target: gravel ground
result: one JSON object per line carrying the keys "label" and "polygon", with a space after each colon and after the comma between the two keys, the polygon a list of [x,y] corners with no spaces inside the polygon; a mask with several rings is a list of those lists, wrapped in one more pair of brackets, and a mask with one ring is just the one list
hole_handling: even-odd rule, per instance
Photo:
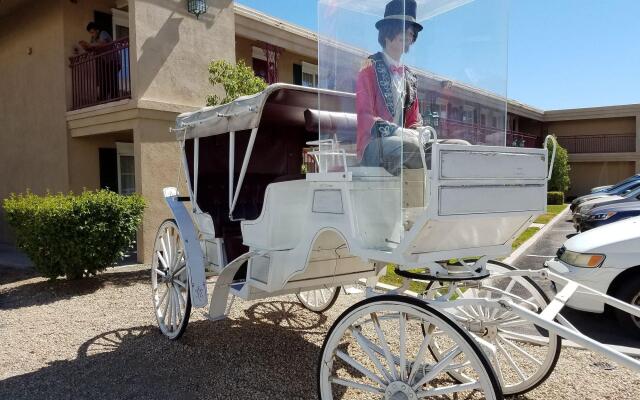
{"label": "gravel ground", "polygon": [[[169,342],[158,331],[152,309],[148,272],[143,270],[121,269],[79,282],[52,282],[23,272],[0,269],[0,399],[76,399],[80,398],[103,399],[205,399],[316,399],[316,366],[323,339],[334,319],[347,307],[360,299],[358,295],[342,296],[326,316],[308,312],[299,306],[293,295],[259,301],[235,301],[229,320],[213,322],[204,319],[202,310],[194,310],[186,334],[177,342]],[[519,399],[640,399],[640,374],[615,365],[599,355],[576,349],[564,349],[554,372],[544,384]]]}

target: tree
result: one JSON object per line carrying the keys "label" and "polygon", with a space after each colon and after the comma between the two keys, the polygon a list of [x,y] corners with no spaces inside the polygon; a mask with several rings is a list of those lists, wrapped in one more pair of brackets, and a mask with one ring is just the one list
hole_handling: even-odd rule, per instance
{"label": "tree", "polygon": [[259,92],[267,88],[267,84],[262,78],[255,76],[252,68],[246,65],[243,60],[239,60],[236,65],[224,60],[217,60],[210,63],[208,67],[209,77],[209,81],[212,86],[221,85],[225,92],[225,97],[221,99],[216,95],[209,95],[206,100],[207,106],[211,106],[228,103],[242,96],[251,95]]}
{"label": "tree", "polygon": [[[548,184],[548,191],[557,191],[565,193],[568,191],[570,184],[570,179],[569,174],[570,170],[570,166],[568,162],[568,151],[559,144],[557,146],[555,159],[551,179]],[[549,161],[550,163],[553,147],[553,145],[550,141],[547,146],[548,147]]]}

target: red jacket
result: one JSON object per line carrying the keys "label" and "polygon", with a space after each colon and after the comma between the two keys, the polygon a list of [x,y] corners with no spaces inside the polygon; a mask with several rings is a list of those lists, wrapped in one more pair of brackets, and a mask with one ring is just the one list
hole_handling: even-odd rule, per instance
{"label": "red jacket", "polygon": [[[382,53],[376,53],[368,58],[367,63],[358,73],[356,85],[357,138],[357,157],[361,160],[365,149],[370,140],[375,137],[392,135],[398,127],[393,121],[393,116],[397,112],[394,108],[393,93],[391,89],[391,76]],[[417,99],[417,78],[408,68],[404,66],[407,91],[404,103],[404,128],[413,128],[422,125],[422,118],[419,111],[419,103]]]}

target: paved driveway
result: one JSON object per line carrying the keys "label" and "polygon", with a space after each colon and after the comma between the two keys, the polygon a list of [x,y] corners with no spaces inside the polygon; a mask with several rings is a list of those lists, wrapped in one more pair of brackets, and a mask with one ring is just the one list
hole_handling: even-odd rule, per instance
{"label": "paved driveway", "polygon": [[[565,308],[561,313],[580,330],[587,335],[602,342],[615,345],[640,348],[640,334],[634,337],[621,331],[614,317],[610,315],[604,315],[582,312]],[[521,269],[541,269],[545,261],[554,257],[557,250],[568,238],[576,234],[571,221],[571,214],[567,211],[563,218],[553,226],[534,244],[515,260],[513,265]],[[544,288],[551,294],[550,287]]]}

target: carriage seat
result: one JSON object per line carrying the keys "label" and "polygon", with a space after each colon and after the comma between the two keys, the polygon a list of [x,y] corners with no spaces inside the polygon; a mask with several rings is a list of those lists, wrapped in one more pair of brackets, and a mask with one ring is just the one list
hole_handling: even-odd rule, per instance
{"label": "carriage seat", "polygon": [[311,133],[318,133],[320,130],[324,134],[333,134],[342,143],[356,143],[357,121],[357,115],[354,113],[338,112],[310,109],[304,111],[305,125],[306,130]]}
{"label": "carriage seat", "polygon": [[242,221],[241,226],[243,239],[246,246],[266,250],[288,250],[294,248],[304,235],[304,226],[309,200],[309,186],[305,180],[290,180],[267,185],[261,213],[257,219]]}

